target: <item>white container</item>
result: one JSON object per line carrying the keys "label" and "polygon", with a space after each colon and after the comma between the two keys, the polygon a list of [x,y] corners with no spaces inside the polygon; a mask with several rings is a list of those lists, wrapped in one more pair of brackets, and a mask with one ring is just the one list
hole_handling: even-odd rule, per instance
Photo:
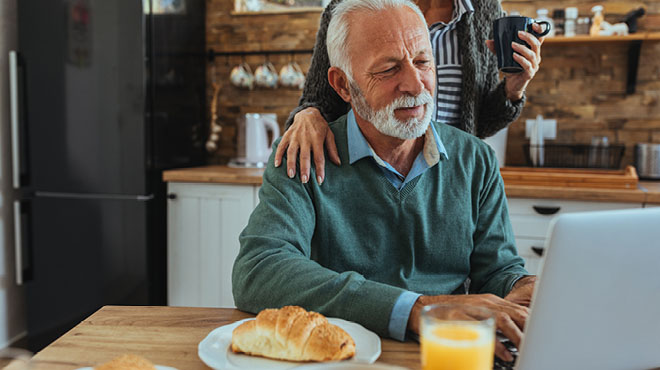
{"label": "white container", "polygon": [[565,16],[564,33],[565,37],[572,37],[576,36],[577,21],[578,15],[578,9],[575,7],[568,7],[565,11]]}
{"label": "white container", "polygon": [[498,132],[498,133],[491,137],[484,139],[485,144],[486,143],[495,151],[497,159],[499,163],[499,167],[504,167],[505,165],[506,153],[508,133],[508,128],[504,128]]}

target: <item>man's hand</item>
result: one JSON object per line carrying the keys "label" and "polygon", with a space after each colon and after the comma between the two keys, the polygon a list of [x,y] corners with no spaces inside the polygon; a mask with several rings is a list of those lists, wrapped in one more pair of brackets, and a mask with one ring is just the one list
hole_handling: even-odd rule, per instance
{"label": "man's hand", "polygon": [[[429,296],[422,296],[417,300],[412,309],[409,317],[407,329],[415,333],[419,334],[419,330],[421,311],[424,306],[434,304],[457,304],[481,307],[491,310],[495,315],[497,329],[501,331],[503,335],[510,339],[518,347],[522,337],[522,330],[529,313],[528,308],[503,299],[491,294],[481,294],[479,295],[451,295]],[[495,347],[495,354],[504,361],[512,361],[513,357],[503,344],[496,340]],[[463,313],[457,312],[455,317],[460,317]]]}
{"label": "man's hand", "polygon": [[535,285],[536,280],[536,276],[526,276],[517,281],[513,288],[509,293],[504,299],[523,306],[527,307],[531,304],[531,300]]}
{"label": "man's hand", "polygon": [[[541,61],[541,47],[546,37],[536,37],[532,34],[524,31],[519,31],[518,37],[530,46],[529,48],[522,44],[515,42],[511,43],[514,51],[513,59],[522,66],[523,71],[519,73],[506,73],[505,89],[507,98],[512,101],[518,101],[522,98],[526,88],[539,69]],[[495,46],[493,40],[487,40],[486,42],[489,49],[495,54]],[[542,26],[535,23],[533,26],[535,32],[542,33],[544,30]]]}
{"label": "man's hand", "polygon": [[275,154],[274,163],[276,167],[280,166],[285,150],[287,154],[287,173],[290,178],[294,178],[296,171],[296,164],[298,153],[300,151],[300,177],[302,182],[306,184],[309,180],[310,170],[310,152],[313,153],[318,183],[320,184],[324,181],[325,171],[325,156],[323,147],[325,142],[329,156],[333,163],[341,165],[333,133],[329,128],[328,124],[320,113],[318,109],[310,107],[298,112],[294,117],[293,123],[284,134]]}

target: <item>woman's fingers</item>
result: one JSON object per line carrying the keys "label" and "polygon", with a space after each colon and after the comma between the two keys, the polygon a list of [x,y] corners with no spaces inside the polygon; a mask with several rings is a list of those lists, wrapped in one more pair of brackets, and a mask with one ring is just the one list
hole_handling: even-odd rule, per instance
{"label": "woman's fingers", "polygon": [[325,142],[325,146],[328,152],[331,161],[338,166],[341,165],[341,161],[338,152],[337,147],[335,141],[335,137],[332,131],[328,129],[328,134],[326,135]]}
{"label": "woman's fingers", "polygon": [[[540,34],[546,31],[545,30],[540,24],[534,23],[532,27],[533,27],[534,31]],[[544,40],[545,40],[546,36],[537,37],[540,44],[543,44]]]}
{"label": "woman's fingers", "polygon": [[283,156],[288,147],[288,133],[285,133],[277,147],[274,160],[274,166],[278,168],[281,164]]}
{"label": "woman's fingers", "polygon": [[537,67],[537,61],[538,57],[537,56],[532,50],[521,44],[519,44],[515,42],[513,42],[512,47],[515,52],[514,55],[515,57],[516,53],[520,55],[528,61],[530,62],[530,63],[533,67]]}
{"label": "woman's fingers", "polygon": [[319,143],[315,143],[313,149],[313,155],[316,172],[316,180],[320,186],[322,184],[325,177],[325,157],[323,147],[323,140]]}
{"label": "woman's fingers", "polygon": [[294,178],[296,173],[296,162],[299,148],[297,144],[295,142],[290,145],[289,146],[287,150],[287,174],[289,178]]}
{"label": "woman's fingers", "polygon": [[302,183],[306,183],[309,181],[310,165],[310,148],[308,144],[304,144],[299,147],[300,165],[300,179]]}

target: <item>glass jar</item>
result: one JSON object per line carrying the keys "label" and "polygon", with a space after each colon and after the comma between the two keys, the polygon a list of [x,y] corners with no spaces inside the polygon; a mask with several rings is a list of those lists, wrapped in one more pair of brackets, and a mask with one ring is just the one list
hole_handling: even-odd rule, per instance
{"label": "glass jar", "polygon": [[590,32],[590,21],[591,21],[589,17],[581,17],[577,19],[576,34],[579,35],[588,35]]}

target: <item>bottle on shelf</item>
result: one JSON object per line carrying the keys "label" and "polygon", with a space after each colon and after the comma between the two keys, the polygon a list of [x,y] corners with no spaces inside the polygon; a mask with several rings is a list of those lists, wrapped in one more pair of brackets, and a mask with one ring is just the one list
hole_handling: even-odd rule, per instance
{"label": "bottle on shelf", "polygon": [[564,34],[565,11],[564,9],[556,9],[552,11],[554,12],[552,17],[554,22],[554,26],[553,29],[555,33],[555,36],[563,36]]}
{"label": "bottle on shelf", "polygon": [[568,7],[565,11],[564,33],[566,37],[572,37],[576,36],[577,21],[578,15],[578,9],[575,7]]}
{"label": "bottle on shelf", "polygon": [[548,9],[542,8],[537,10],[537,14],[536,21],[540,22],[545,21],[549,23],[551,27],[550,31],[547,35],[547,37],[551,37],[555,36],[555,27],[553,19],[548,16],[549,12]]}
{"label": "bottle on shelf", "polygon": [[592,36],[597,36],[600,34],[601,26],[604,20],[603,11],[604,9],[602,5],[597,5],[592,8],[592,12],[594,13],[592,25],[590,29],[589,34]]}

